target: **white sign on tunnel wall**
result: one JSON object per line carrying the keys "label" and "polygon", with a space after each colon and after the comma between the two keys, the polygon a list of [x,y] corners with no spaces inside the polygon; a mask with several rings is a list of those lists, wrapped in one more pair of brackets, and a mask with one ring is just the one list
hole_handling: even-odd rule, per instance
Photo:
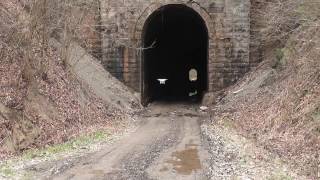
{"label": "white sign on tunnel wall", "polygon": [[169,79],[157,79],[161,85],[165,85],[167,80]]}

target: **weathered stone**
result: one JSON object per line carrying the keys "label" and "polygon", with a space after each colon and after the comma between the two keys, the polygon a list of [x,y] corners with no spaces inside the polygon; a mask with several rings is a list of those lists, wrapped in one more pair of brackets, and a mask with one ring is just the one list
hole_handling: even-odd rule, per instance
{"label": "weathered stone", "polygon": [[100,11],[101,9],[102,40],[102,57],[100,61],[109,72],[135,90],[140,92],[140,87],[142,47],[142,35],[144,24],[149,16],[163,6],[170,4],[183,4],[195,10],[203,19],[208,29],[209,38],[208,63],[209,91],[214,91],[219,90],[233,83],[252,67],[256,65],[259,60],[248,60],[255,59],[251,56],[257,56],[260,54],[250,52],[254,45],[250,45],[251,32],[250,25],[250,0],[220,0],[198,1],[176,0],[101,0]]}

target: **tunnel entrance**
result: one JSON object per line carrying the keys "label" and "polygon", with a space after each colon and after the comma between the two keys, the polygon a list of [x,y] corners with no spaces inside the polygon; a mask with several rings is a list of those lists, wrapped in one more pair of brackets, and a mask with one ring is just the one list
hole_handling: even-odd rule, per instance
{"label": "tunnel entrance", "polygon": [[200,100],[204,92],[207,91],[208,85],[208,31],[205,22],[197,12],[188,6],[180,4],[171,4],[162,7],[149,16],[144,26],[142,37],[143,41],[142,68],[142,103],[147,104],[152,101],[163,100]]}

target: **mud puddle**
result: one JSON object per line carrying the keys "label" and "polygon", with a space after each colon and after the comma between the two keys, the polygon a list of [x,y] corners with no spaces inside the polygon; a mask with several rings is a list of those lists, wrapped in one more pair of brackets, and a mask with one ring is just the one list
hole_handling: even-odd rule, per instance
{"label": "mud puddle", "polygon": [[[200,158],[198,154],[198,151],[197,146],[199,145],[193,144],[187,144],[185,150],[179,151],[172,153],[172,160],[169,160],[166,162],[172,165],[174,170],[179,174],[184,175],[190,175],[194,172],[201,169],[202,168]],[[165,168],[161,170],[163,171],[167,170]]]}

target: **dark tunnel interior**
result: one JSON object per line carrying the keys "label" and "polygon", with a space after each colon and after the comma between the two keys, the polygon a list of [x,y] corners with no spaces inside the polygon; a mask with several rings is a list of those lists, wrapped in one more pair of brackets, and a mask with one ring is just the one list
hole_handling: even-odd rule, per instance
{"label": "dark tunnel interior", "polygon": [[[143,101],[148,102],[159,100],[172,100],[176,101],[187,100],[201,100],[203,93],[208,89],[208,71],[207,67],[208,61],[208,31],[204,21],[198,13],[192,9],[184,5],[167,5],[162,7],[153,13],[148,19],[144,27],[143,38],[144,47],[143,54],[143,72],[142,97]],[[196,76],[194,73],[192,82],[190,78],[189,73],[191,69],[196,70]],[[168,79],[162,85],[158,79]]]}

